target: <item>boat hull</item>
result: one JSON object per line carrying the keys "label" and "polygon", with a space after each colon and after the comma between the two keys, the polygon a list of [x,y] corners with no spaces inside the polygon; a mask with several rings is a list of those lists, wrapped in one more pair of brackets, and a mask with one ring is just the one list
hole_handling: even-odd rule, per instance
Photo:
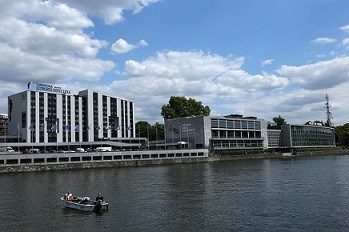
{"label": "boat hull", "polygon": [[65,206],[65,207],[77,210],[86,212],[99,211],[107,211],[108,209],[108,204],[107,202],[103,202],[99,205],[98,206],[95,202],[91,202],[84,204],[83,204],[79,202],[69,201],[64,199],[64,197],[61,198],[61,199]]}

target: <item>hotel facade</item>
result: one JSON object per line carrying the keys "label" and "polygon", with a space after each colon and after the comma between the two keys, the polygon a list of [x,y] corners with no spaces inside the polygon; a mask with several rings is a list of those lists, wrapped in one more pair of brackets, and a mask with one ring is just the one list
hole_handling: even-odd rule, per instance
{"label": "hotel facade", "polygon": [[18,138],[18,143],[34,143],[38,144],[61,143],[59,144],[82,142],[87,142],[91,143],[96,141],[107,140],[133,138],[135,135],[134,102],[105,95],[89,90],[85,90],[81,91],[76,95],[71,94],[69,90],[63,90],[59,87],[49,85],[36,83],[36,90],[30,90],[28,84],[28,90],[12,95],[8,97],[8,132],[13,136]]}

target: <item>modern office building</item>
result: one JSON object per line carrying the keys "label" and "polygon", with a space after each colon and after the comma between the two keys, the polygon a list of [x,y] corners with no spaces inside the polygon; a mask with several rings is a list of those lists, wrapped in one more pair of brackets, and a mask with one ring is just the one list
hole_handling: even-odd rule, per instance
{"label": "modern office building", "polygon": [[186,142],[190,148],[208,148],[216,150],[231,149],[250,149],[267,148],[268,141],[267,134],[267,122],[263,119],[259,119],[255,117],[245,117],[241,115],[233,114],[232,115],[222,116],[200,116],[165,120],[165,130],[166,142],[170,144],[174,144],[179,141]]}
{"label": "modern office building", "polygon": [[267,130],[268,144],[267,148],[279,148],[281,146],[280,141],[281,132],[281,128],[269,128],[269,126]]}
{"label": "modern office building", "polygon": [[311,147],[335,147],[335,133],[334,128],[321,126],[307,125],[293,125],[287,124],[285,125],[281,125],[280,143],[280,147],[290,147],[294,148]]}
{"label": "modern office building", "polygon": [[12,95],[8,97],[8,132],[17,137],[19,143],[32,143],[41,144],[58,143],[62,144],[78,142],[86,142],[91,143],[97,141],[133,138],[135,134],[134,103],[130,101],[105,95],[89,90],[80,91],[77,95],[71,94],[69,90],[64,90],[60,87],[44,84],[36,83],[36,90],[31,90],[28,84],[28,90]]}
{"label": "modern office building", "polygon": [[253,117],[245,117],[241,115],[234,114],[225,116],[200,116],[172,119],[165,120],[165,135],[167,146],[174,145],[179,142],[187,144],[189,148],[208,148],[214,150],[243,149],[276,149],[310,147],[335,147],[335,133],[333,128],[313,125],[292,125],[288,124],[280,126],[269,126],[266,120]]}

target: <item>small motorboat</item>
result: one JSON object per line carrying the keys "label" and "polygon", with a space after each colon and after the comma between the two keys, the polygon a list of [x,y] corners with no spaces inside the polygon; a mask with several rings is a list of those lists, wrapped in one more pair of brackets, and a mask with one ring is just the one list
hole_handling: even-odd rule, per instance
{"label": "small motorboat", "polygon": [[104,211],[108,211],[108,203],[105,201],[101,199],[97,199],[96,201],[92,201],[89,197],[85,197],[69,196],[65,195],[67,196],[61,197],[61,199],[64,203],[65,207],[74,209],[87,212],[91,212],[92,211],[97,212]]}

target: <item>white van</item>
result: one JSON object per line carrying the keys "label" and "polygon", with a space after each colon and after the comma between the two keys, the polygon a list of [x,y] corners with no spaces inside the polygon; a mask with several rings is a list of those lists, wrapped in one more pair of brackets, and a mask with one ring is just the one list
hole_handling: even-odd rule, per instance
{"label": "white van", "polygon": [[94,150],[97,152],[101,152],[112,151],[112,147],[98,147]]}

